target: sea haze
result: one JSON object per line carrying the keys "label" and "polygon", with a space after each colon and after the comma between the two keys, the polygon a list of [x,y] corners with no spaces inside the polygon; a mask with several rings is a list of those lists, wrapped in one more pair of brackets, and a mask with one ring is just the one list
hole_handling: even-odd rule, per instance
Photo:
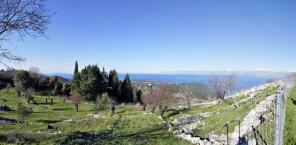
{"label": "sea haze", "polygon": [[[132,81],[145,82],[166,83],[178,84],[181,83],[198,83],[209,84],[208,80],[211,75],[212,77],[212,74],[129,74]],[[270,76],[266,75],[266,76],[259,75],[255,75],[247,74],[249,75],[244,75],[238,74],[240,75],[235,75],[236,80],[238,89],[244,89],[249,88],[263,84],[271,80],[276,80],[281,79],[281,76]],[[57,74],[47,74],[51,76],[56,75],[72,80],[71,79],[73,78],[73,74],[59,73]],[[119,74],[120,81],[124,79],[125,74]]]}

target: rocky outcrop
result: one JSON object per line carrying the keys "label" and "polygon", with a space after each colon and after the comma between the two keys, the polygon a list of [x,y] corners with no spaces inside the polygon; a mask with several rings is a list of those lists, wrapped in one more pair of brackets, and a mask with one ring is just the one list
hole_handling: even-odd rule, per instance
{"label": "rocky outcrop", "polygon": [[183,133],[188,134],[192,134],[194,129],[198,128],[199,127],[204,125],[204,122],[201,121],[198,116],[189,115],[185,115],[185,116],[175,119],[172,123],[170,129],[170,131],[174,133],[175,134],[179,134]]}

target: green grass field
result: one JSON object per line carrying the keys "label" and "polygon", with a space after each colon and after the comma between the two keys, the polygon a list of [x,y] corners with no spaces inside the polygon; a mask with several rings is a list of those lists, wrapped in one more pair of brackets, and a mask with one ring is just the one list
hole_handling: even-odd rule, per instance
{"label": "green grass field", "polygon": [[[5,90],[0,90],[0,98],[8,100],[5,102],[0,100],[0,106],[6,105],[16,111],[18,102],[22,102],[27,106],[33,108],[33,113],[27,118],[28,126],[27,123],[4,123],[0,124],[0,144],[7,144],[7,141],[13,139],[12,144],[94,144],[152,144],[165,144],[169,145],[174,144],[189,144],[188,142],[175,138],[168,130],[167,126],[154,114],[144,114],[137,105],[118,106],[116,113],[113,117],[110,117],[109,111],[100,111],[96,114],[103,116],[98,118],[88,115],[93,113],[94,104],[81,104],[79,107],[79,112],[75,111],[74,105],[67,101],[63,104],[63,99],[58,97],[54,97],[54,105],[48,105],[44,104],[46,96],[35,96],[35,99],[40,105],[27,104],[24,97],[16,97],[15,90],[10,90],[8,94]],[[15,111],[10,112],[0,111],[0,118],[18,119],[17,112]],[[54,127],[53,129],[47,129],[48,123],[52,123]],[[73,121],[64,121],[71,119]]]}
{"label": "green grass field", "polygon": [[292,100],[291,100],[293,97],[295,101],[296,99],[296,87],[294,87],[294,88],[289,96],[287,100],[286,109],[286,119],[285,123],[284,138],[284,144],[287,145],[295,145],[296,143],[296,105],[292,103]]}
{"label": "green grass field", "polygon": [[[94,118],[94,104],[86,103],[79,105],[79,112],[76,112],[74,105],[70,101],[63,102],[63,99],[59,97],[52,97],[54,101],[53,105],[45,104],[46,96],[34,96],[39,105],[27,104],[25,97],[16,97],[16,92],[12,89],[7,93],[5,89],[0,91],[0,105],[6,105],[17,111],[17,104],[20,102],[33,109],[33,113],[27,118],[26,123],[0,123],[0,144],[6,144],[10,143],[15,144],[125,144],[165,144],[169,145],[180,144],[191,144],[188,142],[176,138],[169,132],[166,124],[155,114],[140,111],[142,107],[135,105],[125,105],[117,106],[116,113],[112,118],[108,109],[96,112],[99,117]],[[206,138],[209,133],[221,127],[227,122],[239,118],[241,121],[247,113],[258,103],[270,95],[275,93],[276,88],[270,87],[258,94],[253,102],[249,101],[242,101],[246,96],[237,97],[235,101],[240,102],[240,108],[236,109],[232,106],[234,100],[227,100],[214,106],[194,106],[190,109],[186,109],[176,114],[169,112],[165,113],[165,119],[170,122],[179,117],[186,115],[196,115],[203,112],[212,112],[211,116],[201,119],[206,123],[202,128],[195,130],[194,135]],[[0,110],[0,117],[18,120],[18,116],[16,111],[6,112]],[[230,124],[230,131],[232,131],[237,124]],[[225,134],[225,130],[221,130],[216,134]],[[52,124],[54,129],[48,129],[48,124]],[[5,103],[2,99],[7,99]]]}

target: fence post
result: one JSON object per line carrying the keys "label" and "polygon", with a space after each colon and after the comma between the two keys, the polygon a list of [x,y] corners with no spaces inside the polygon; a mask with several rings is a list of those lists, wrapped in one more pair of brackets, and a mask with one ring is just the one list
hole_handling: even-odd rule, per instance
{"label": "fence post", "polygon": [[240,143],[240,120],[238,120],[239,129],[239,133],[238,140]]}
{"label": "fence post", "polygon": [[228,134],[229,130],[229,123],[228,121],[226,125],[227,131],[227,145],[229,145],[229,138]]}
{"label": "fence post", "polygon": [[283,134],[283,129],[284,125],[281,123],[285,123],[283,121],[283,113],[285,113],[283,109],[284,104],[282,103],[284,103],[283,96],[284,98],[283,93],[282,91],[278,91],[276,92],[275,101],[275,113],[274,118],[275,116],[274,121],[275,121],[274,128],[275,129],[274,132],[274,144],[277,145],[281,145],[283,144],[282,140]]}

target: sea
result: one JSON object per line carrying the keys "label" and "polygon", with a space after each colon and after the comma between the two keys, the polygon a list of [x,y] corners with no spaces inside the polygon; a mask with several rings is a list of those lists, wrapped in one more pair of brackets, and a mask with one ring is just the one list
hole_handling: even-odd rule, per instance
{"label": "sea", "polygon": [[[209,74],[129,74],[131,81],[142,82],[165,83],[175,84],[186,83],[200,83],[208,85],[209,83],[209,78],[213,75]],[[281,79],[280,77],[272,76],[267,76],[247,75],[235,75],[236,85],[238,89],[246,89],[261,85],[268,82]],[[57,75],[65,78],[70,80],[73,78],[73,74],[59,73],[61,74],[50,74],[51,76],[53,75]],[[119,74],[119,80],[123,80],[125,76],[125,74]]]}

